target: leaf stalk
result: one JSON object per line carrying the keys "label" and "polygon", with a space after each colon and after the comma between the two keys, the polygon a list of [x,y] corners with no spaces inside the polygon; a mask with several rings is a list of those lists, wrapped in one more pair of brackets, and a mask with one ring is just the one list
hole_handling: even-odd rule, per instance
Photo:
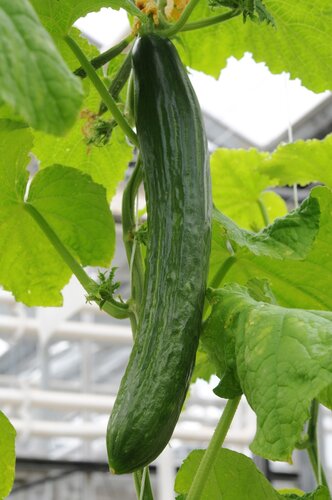
{"label": "leaf stalk", "polygon": [[222,446],[237,409],[241,398],[240,396],[228,401],[208,446],[201,461],[187,496],[185,500],[201,500],[202,492],[207,481],[209,472],[213,466],[216,459],[218,451]]}
{"label": "leaf stalk", "polygon": [[185,24],[179,31],[182,32],[191,31],[208,27],[217,24],[224,22],[240,15],[242,11],[239,9],[234,9],[232,11],[212,17],[203,19],[193,22]]}
{"label": "leaf stalk", "polygon": [[[88,294],[90,291],[92,286],[96,284],[94,280],[90,278],[83,268],[65,246],[51,227],[46,220],[34,206],[29,203],[24,203],[24,207],[40,228],[64,262],[66,263]],[[103,304],[101,308],[110,315],[118,319],[128,318],[129,314],[129,309],[127,304],[117,302],[114,298],[112,301],[108,301]]]}
{"label": "leaf stalk", "polygon": [[67,43],[81,64],[87,75],[116,121],[132,143],[136,146],[138,146],[138,141],[137,136],[130,126],[125,118],[122,114],[113,98],[109,93],[107,88],[99,77],[92,65],[75,41],[71,37],[67,35],[65,39]]}
{"label": "leaf stalk", "polygon": [[259,198],[258,197],[257,202],[258,206],[265,226],[268,226],[270,223],[268,213],[265,205],[261,199]]}
{"label": "leaf stalk", "polygon": [[[114,46],[90,60],[90,64],[92,65],[94,69],[98,69],[114,58],[121,54],[125,48],[129,45],[133,38],[133,36],[131,35]],[[81,66],[74,71],[75,75],[81,78],[86,78],[87,74],[84,68]]]}
{"label": "leaf stalk", "polygon": [[[117,100],[121,91],[123,88],[129,77],[131,69],[131,50],[126,57],[123,63],[117,72],[110,85],[108,89],[109,94],[112,96],[114,100]],[[102,102],[99,109],[99,116],[106,112],[108,108],[107,107],[104,102]]]}

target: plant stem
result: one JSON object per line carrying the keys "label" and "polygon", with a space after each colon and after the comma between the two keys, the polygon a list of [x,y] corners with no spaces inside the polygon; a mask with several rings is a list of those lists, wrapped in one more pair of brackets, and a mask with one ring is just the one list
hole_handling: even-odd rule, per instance
{"label": "plant stem", "polygon": [[[144,283],[144,264],[139,245],[134,240],[134,232],[136,228],[136,222],[135,203],[138,190],[143,178],[143,167],[139,156],[136,165],[136,166],[128,182],[123,194],[122,205],[122,215],[123,237],[127,258],[131,274],[131,296],[130,300],[132,313],[130,315],[133,336],[135,340],[137,327],[139,310],[140,309]],[[153,500],[153,495],[151,487],[148,467],[134,472],[134,479],[138,500]],[[144,474],[144,483],[141,482]]]}
{"label": "plant stem", "polygon": [[[131,68],[131,50],[127,55],[123,63],[116,74],[111,83],[108,89],[109,94],[112,96],[114,100],[117,100],[121,91],[128,79],[130,74]],[[107,111],[107,107],[104,102],[101,102],[98,115],[100,116]]]}
{"label": "plant stem", "polygon": [[104,84],[87,58],[78,45],[70,36],[66,35],[65,40],[81,64],[84,70],[109,110],[112,114],[115,120],[134,145],[138,146],[138,142],[136,134],[131,128],[125,118],[119,110],[115,101]]}
{"label": "plant stem", "polygon": [[224,22],[238,16],[242,13],[241,9],[234,9],[232,11],[212,17],[203,19],[190,23],[185,24],[179,31],[183,32],[188,31],[197,30],[195,29],[200,29]]}
{"label": "plant stem", "polygon": [[[134,475],[134,480],[137,497],[140,500],[153,500],[153,494],[151,486],[150,479],[148,471],[148,467],[145,468],[135,472]],[[143,478],[144,480],[144,485],[143,482]],[[142,488],[143,485],[143,490]]]}
{"label": "plant stem", "polygon": [[[117,56],[127,47],[132,40],[133,36],[128,37],[106,51],[91,59],[90,64],[96,69],[98,69]],[[88,75],[83,67],[78,67],[74,72],[75,75],[84,78]]]}
{"label": "plant stem", "polygon": [[173,36],[183,28],[194,9],[198,4],[200,0],[190,0],[190,1],[184,10],[180,18],[169,28],[161,31],[161,34],[166,37],[170,37]]}
{"label": "plant stem", "polygon": [[226,259],[220,267],[214,276],[209,284],[209,287],[214,288],[215,288],[219,287],[226,275],[230,269],[235,263],[237,259],[236,258],[235,256],[231,256]]}
{"label": "plant stem", "polygon": [[[50,242],[54,248],[76,277],[86,291],[90,293],[91,286],[96,284],[94,280],[88,276],[82,267],[68,250],[48,223],[35,207],[29,203],[25,203],[24,207],[38,225]],[[129,309],[127,304],[119,303],[113,299],[114,300],[105,302],[102,308],[105,312],[118,319],[128,318],[129,314]]]}
{"label": "plant stem", "polygon": [[[219,268],[209,284],[209,288],[219,288],[226,275],[230,269],[235,263],[237,259],[236,258],[235,256],[231,256],[226,259]],[[205,299],[203,311],[203,318],[205,319],[209,310],[210,305],[206,297]]]}
{"label": "plant stem", "polygon": [[269,219],[267,211],[265,205],[261,199],[259,197],[257,200],[257,203],[259,207],[264,223],[265,226],[268,226],[270,222]]}
{"label": "plant stem", "polygon": [[319,459],[319,455],[317,433],[317,428],[319,409],[319,402],[315,398],[312,402],[310,412],[310,418],[308,426],[308,442],[307,451],[312,467],[315,477],[317,481],[318,485],[323,485],[329,490],[328,484],[323,467],[322,466]]}
{"label": "plant stem", "polygon": [[217,457],[218,452],[222,445],[226,436],[240,401],[241,396],[228,401],[210,442],[199,466],[187,496],[185,500],[200,500],[203,490],[208,479],[208,475]]}
{"label": "plant stem", "polygon": [[136,316],[136,322],[138,318],[138,313],[141,303],[143,293],[144,279],[144,264],[139,244],[134,239],[134,232],[136,228],[135,206],[135,202],[138,190],[143,178],[143,171],[141,159],[138,157],[136,166],[128,182],[123,194],[122,205],[122,217],[123,237],[128,263],[130,267],[131,277],[131,308],[134,312]]}

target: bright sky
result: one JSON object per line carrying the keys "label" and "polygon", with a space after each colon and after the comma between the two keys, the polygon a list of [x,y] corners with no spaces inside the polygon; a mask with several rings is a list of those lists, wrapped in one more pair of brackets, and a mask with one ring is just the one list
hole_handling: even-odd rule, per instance
{"label": "bright sky", "polygon": [[[288,126],[289,122],[294,123],[328,96],[327,92],[323,94],[315,94],[302,86],[298,80],[290,81],[287,74],[277,75],[272,75],[264,64],[254,62],[250,54],[246,54],[240,61],[230,58],[218,81],[213,78],[198,72],[192,72],[191,79],[199,99],[202,109],[218,119],[224,124],[259,146],[264,146],[280,135]],[[77,21],[76,26],[101,46],[102,51],[117,43],[129,33],[129,25],[126,14],[123,10],[117,11],[104,7],[100,12],[91,14]]]}

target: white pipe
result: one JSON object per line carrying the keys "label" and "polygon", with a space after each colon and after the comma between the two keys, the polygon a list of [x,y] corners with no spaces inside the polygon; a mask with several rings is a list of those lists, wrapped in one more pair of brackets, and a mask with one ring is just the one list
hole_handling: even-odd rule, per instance
{"label": "white pipe", "polygon": [[[10,419],[18,434],[24,434],[41,437],[66,437],[92,439],[105,438],[107,423],[103,424],[99,422],[63,422],[55,421],[33,420]],[[188,442],[208,442],[211,438],[215,429],[202,426],[197,429],[182,429],[176,428],[172,438]],[[241,431],[230,431],[227,436],[226,441],[233,444],[247,445],[253,437],[252,429],[241,430]]]}
{"label": "white pipe", "polygon": [[1,405],[8,404],[14,404],[18,405],[23,403],[35,407],[69,411],[80,410],[109,413],[115,402],[115,396],[99,395],[88,393],[79,393],[52,391],[45,391],[36,389],[24,388],[20,389],[6,388],[0,388],[0,401]]}
{"label": "white pipe", "polygon": [[[16,387],[6,387],[0,385],[0,405],[18,405],[27,403],[34,407],[64,410],[84,410],[108,413],[112,407],[116,396],[115,394],[102,394],[75,392],[52,390],[41,390],[27,384],[22,383],[19,379],[16,384],[21,384]],[[199,422],[201,418],[185,412],[183,419],[187,422]],[[13,384],[13,379],[0,374],[0,384],[9,384]],[[200,399],[196,395],[195,404],[201,402],[202,406],[205,402],[205,398]],[[191,397],[187,404],[188,412],[192,405]],[[219,420],[214,417],[209,420]],[[211,406],[217,407],[211,403]]]}
{"label": "white pipe", "polygon": [[[56,330],[52,335],[52,339],[65,339],[70,341],[87,340],[98,342],[105,342],[120,345],[132,345],[132,335],[130,326],[109,324],[88,323],[68,321],[60,324]],[[12,335],[17,331],[23,331],[25,335],[34,336],[38,336],[39,332],[39,325],[38,320],[31,318],[23,318],[6,315],[0,315],[0,334]]]}
{"label": "white pipe", "polygon": [[[0,289],[0,303],[4,305],[10,306],[14,306],[19,304],[25,308],[26,306],[24,304],[16,302],[12,294],[9,292]],[[92,312],[94,314],[106,314],[94,303],[85,303],[82,308],[81,310]],[[82,288],[82,293],[83,295],[84,291]]]}

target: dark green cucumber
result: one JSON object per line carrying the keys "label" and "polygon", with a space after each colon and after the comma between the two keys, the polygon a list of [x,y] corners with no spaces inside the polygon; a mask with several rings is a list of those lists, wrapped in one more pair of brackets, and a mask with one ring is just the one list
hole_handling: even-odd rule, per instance
{"label": "dark green cucumber", "polygon": [[127,368],[109,421],[107,433],[107,447],[110,467],[116,473],[128,473],[147,465],[160,454],[169,441],[181,411],[192,373],[200,332],[210,250],[211,226],[211,193],[208,150],[200,108],[187,74],[172,43],[168,40],[154,35],[146,35],[136,41],[133,53],[133,61],[137,131],[144,170],[144,183],[147,202],[148,222],[148,236],[144,292],[136,338]]}

